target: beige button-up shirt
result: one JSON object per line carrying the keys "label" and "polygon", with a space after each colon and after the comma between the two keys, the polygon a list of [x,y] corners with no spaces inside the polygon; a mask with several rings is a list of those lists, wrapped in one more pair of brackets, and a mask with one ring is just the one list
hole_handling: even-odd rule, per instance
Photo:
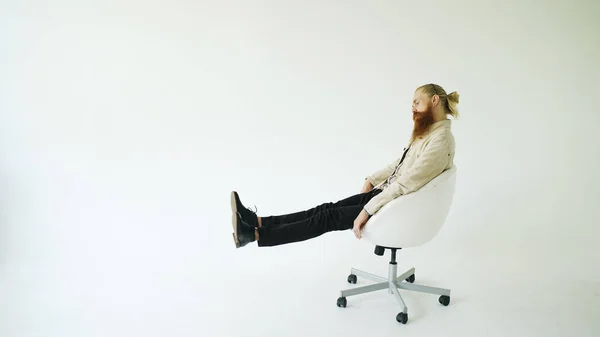
{"label": "beige button-up shirt", "polygon": [[371,215],[375,214],[379,209],[389,202],[402,195],[416,191],[437,176],[454,165],[455,143],[451,130],[451,120],[447,119],[433,124],[427,134],[414,140],[400,166],[388,185],[387,181],[395,170],[401,159],[401,156],[382,169],[376,172],[367,178],[374,187],[384,190],[369,201],[364,207],[365,211]]}

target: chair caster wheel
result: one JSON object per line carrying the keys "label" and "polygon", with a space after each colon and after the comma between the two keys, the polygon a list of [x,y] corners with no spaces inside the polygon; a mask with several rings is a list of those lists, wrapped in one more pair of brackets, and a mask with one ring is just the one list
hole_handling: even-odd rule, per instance
{"label": "chair caster wheel", "polygon": [[348,283],[356,284],[357,282],[357,276],[353,274],[350,274],[347,279]]}
{"label": "chair caster wheel", "polygon": [[400,312],[396,317],[396,320],[401,323],[404,324],[406,324],[408,320],[408,316],[407,313]]}
{"label": "chair caster wheel", "polygon": [[439,301],[442,305],[447,306],[449,305],[450,301],[450,297],[445,295],[443,295],[439,297]]}
{"label": "chair caster wheel", "polygon": [[339,307],[343,307],[345,308],[347,304],[347,302],[346,297],[339,297],[337,300],[337,306]]}
{"label": "chair caster wheel", "polygon": [[414,283],[415,279],[415,275],[414,274],[405,279],[406,281],[410,283]]}

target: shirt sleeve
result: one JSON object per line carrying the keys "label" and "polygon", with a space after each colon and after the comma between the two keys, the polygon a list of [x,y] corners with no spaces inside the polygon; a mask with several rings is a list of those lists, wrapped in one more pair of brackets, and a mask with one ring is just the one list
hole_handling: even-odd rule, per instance
{"label": "shirt sleeve", "polygon": [[376,186],[383,181],[389,177],[393,172],[396,166],[402,158],[397,158],[391,163],[387,165],[383,168],[377,171],[371,175],[365,178],[372,184],[372,186]]}
{"label": "shirt sleeve", "polygon": [[379,194],[371,199],[364,207],[365,211],[369,214],[374,214],[383,206],[401,195],[407,194],[415,191],[443,172],[448,165],[448,161],[451,156],[451,147],[449,141],[444,137],[437,137],[430,142],[416,160],[414,164],[408,170],[404,172],[393,182]]}

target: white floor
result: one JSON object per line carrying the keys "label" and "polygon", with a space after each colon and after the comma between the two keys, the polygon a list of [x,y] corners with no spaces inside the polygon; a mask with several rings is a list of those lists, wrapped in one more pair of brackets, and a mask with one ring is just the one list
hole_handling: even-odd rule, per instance
{"label": "white floor", "polygon": [[[170,336],[399,336],[598,336],[600,332],[600,279],[593,248],[593,239],[575,238],[570,245],[561,244],[559,236],[531,237],[525,232],[522,239],[508,241],[509,232],[477,233],[457,238],[461,224],[452,220],[435,239],[422,248],[402,251],[398,255],[398,271],[416,267],[416,283],[451,288],[452,300],[448,307],[441,306],[436,295],[401,292],[409,308],[409,323],[403,326],[394,319],[400,308],[393,296],[384,291],[348,298],[347,308],[338,308],[335,303],[341,289],[367,284],[360,278],[357,285],[348,285],[346,278],[352,266],[381,275],[386,276],[389,253],[382,257],[373,254],[373,247],[367,242],[357,242],[349,232],[328,234],[304,243],[268,248],[258,248],[253,244],[238,250],[233,247],[230,224],[204,227],[204,236],[181,236],[177,228],[157,230],[153,241],[143,232],[123,230],[121,241],[107,240],[104,248],[99,230],[100,241],[62,242],[62,253],[78,250],[81,254],[66,254],[28,266],[8,266],[2,285],[3,296],[0,335],[8,337],[59,336]],[[536,240],[536,249],[530,249],[530,240]],[[180,246],[171,244],[179,235]]]}
{"label": "white floor", "polygon": [[[399,270],[406,270],[412,266],[416,268],[416,283],[448,288],[452,289],[451,306],[443,307],[437,301],[437,296],[403,291],[403,296],[409,308],[409,321],[406,326],[395,322],[395,315],[400,311],[395,299],[385,291],[348,298],[348,308],[335,307],[338,291],[351,286],[345,282],[351,265],[386,277],[389,254],[379,257],[371,253],[372,249],[362,244],[358,251],[351,242],[344,244],[335,239],[325,239],[312,245],[319,253],[311,254],[307,260],[285,262],[282,256],[276,264],[253,269],[251,261],[245,257],[241,260],[248,264],[243,269],[247,278],[241,272],[238,280],[241,284],[245,278],[252,286],[254,293],[235,292],[223,298],[237,298],[239,305],[236,309],[223,304],[221,315],[232,315],[240,325],[223,326],[223,335],[238,336],[240,326],[255,326],[246,333],[250,336],[304,336],[311,334],[322,336],[395,336],[402,334],[418,336],[597,336],[600,332],[600,317],[598,272],[594,270],[582,270],[572,266],[586,260],[584,252],[572,253],[569,258],[564,255],[565,249],[548,243],[544,251],[531,251],[525,246],[504,245],[499,241],[486,244],[446,244],[442,234],[429,247],[399,254]],[[269,253],[255,253],[255,257],[269,259]],[[370,283],[360,279],[356,286]],[[258,320],[254,319],[251,313],[259,313]],[[237,282],[231,282],[231,287],[235,289]]]}

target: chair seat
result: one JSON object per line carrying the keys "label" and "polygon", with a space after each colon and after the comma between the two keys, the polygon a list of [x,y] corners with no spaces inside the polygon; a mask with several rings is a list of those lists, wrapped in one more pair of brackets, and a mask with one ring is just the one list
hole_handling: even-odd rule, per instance
{"label": "chair seat", "polygon": [[365,240],[379,246],[391,248],[407,248],[421,245],[433,239],[440,230],[450,211],[455,189],[457,167],[453,166],[443,172],[421,188],[414,192],[399,197],[389,202],[370,218],[363,231],[363,236]]}

